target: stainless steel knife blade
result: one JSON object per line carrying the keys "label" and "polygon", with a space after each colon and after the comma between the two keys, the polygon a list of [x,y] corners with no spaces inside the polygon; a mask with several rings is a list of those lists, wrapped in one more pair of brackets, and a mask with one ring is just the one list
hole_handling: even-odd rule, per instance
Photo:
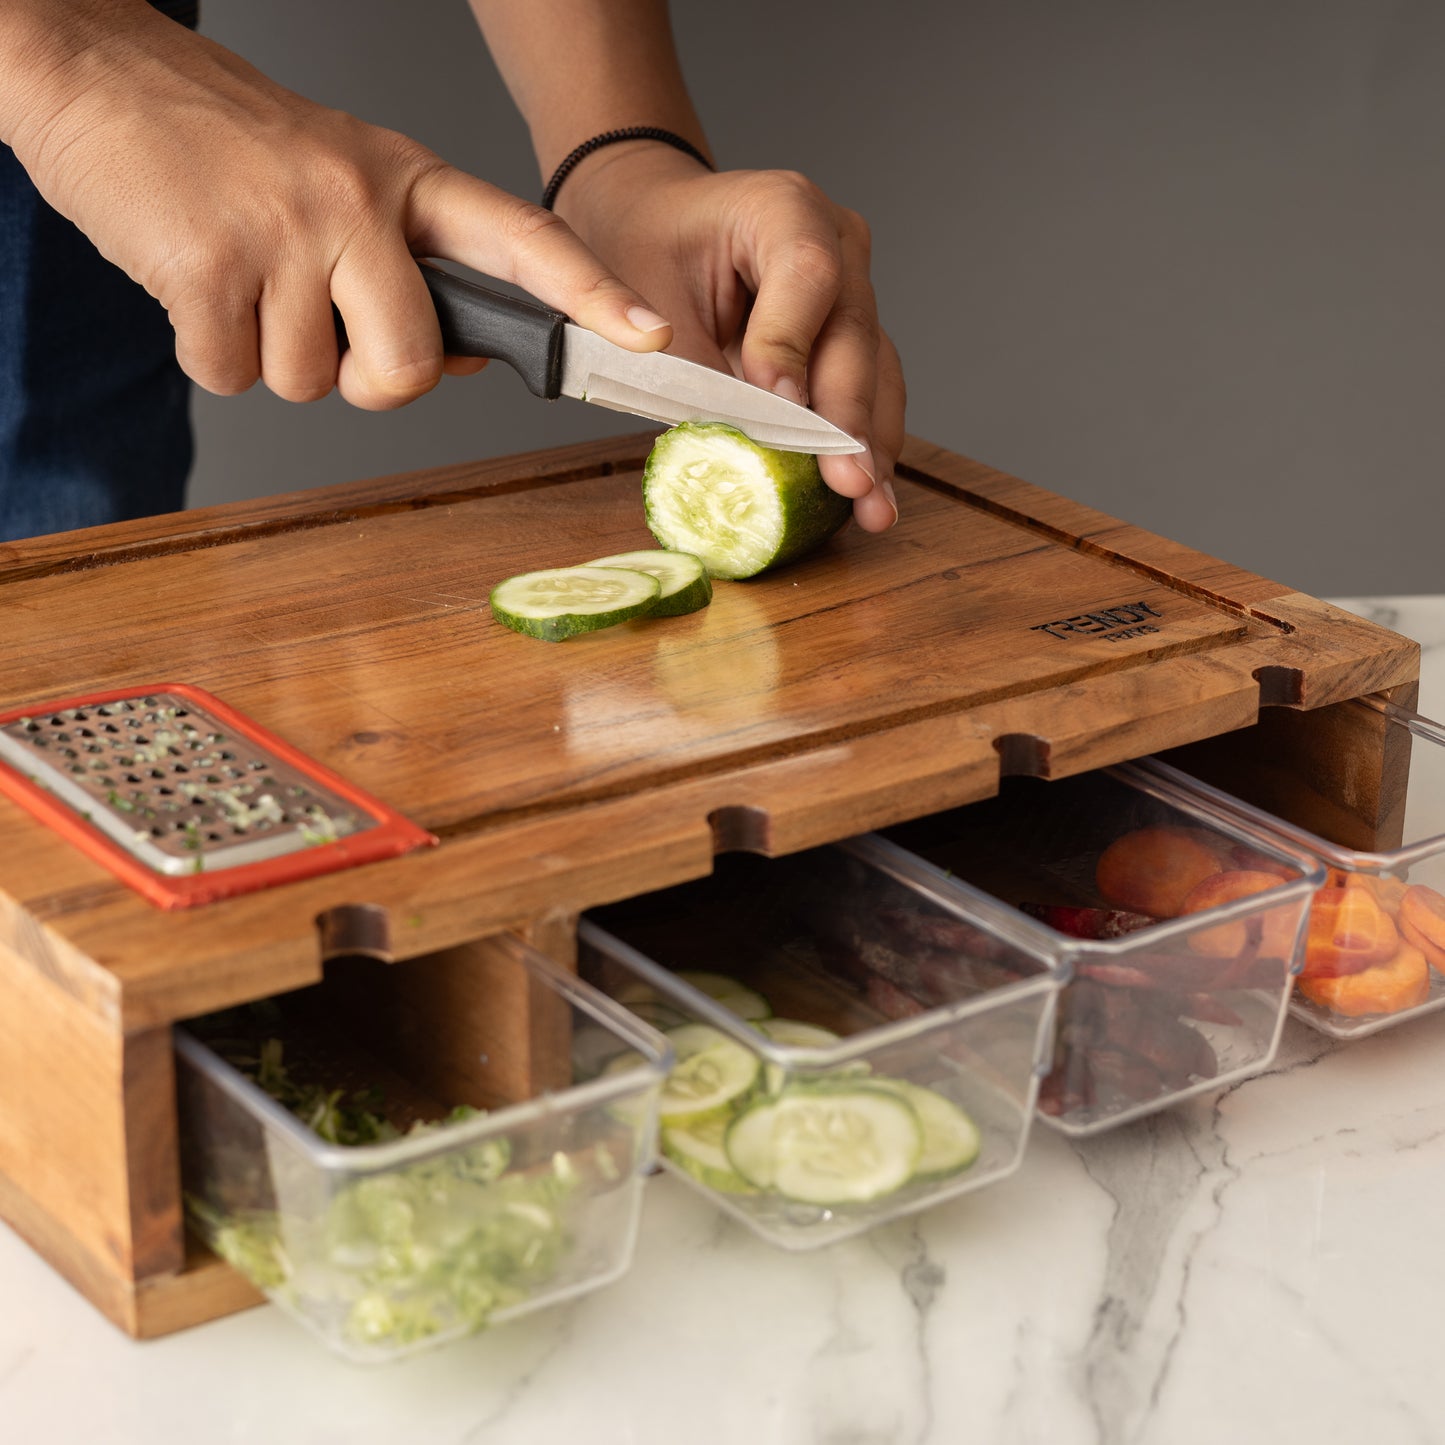
{"label": "stainless steel knife blade", "polygon": [[687,422],[721,422],[736,427],[757,443],[774,448],[819,454],[852,454],[865,450],[862,444],[812,411],[726,373],[660,352],[644,353],[631,352],[569,322],[564,328],[560,393],[590,403],[672,425]]}

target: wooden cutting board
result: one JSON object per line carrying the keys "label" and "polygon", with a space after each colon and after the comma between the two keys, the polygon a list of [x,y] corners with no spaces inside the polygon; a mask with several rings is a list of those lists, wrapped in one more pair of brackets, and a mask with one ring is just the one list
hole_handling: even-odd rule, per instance
{"label": "wooden cutting board", "polygon": [[811,559],[747,582],[720,583],[708,610],[549,644],[512,634],[489,616],[488,590],[505,576],[651,544],[639,500],[647,435],[0,547],[7,645],[0,659],[0,707],[164,680],[200,684],[442,837],[439,849],[177,915],[163,915],[7,801],[0,800],[0,941],[50,971],[102,1015],[131,1030],[313,980],[321,964],[316,919],[329,917],[336,944],[360,929],[374,950],[405,958],[555,910],[568,912],[707,872],[715,846],[787,851],[992,794],[1001,771],[1064,775],[1249,725],[1263,701],[1307,708],[1407,683],[1418,674],[1416,645],[1309,598],[918,441],[900,467],[901,524],[881,537],[850,529]]}
{"label": "wooden cutting board", "polygon": [[[200,511],[0,547],[0,710],[109,689],[197,684],[437,834],[436,848],[178,913],[160,911],[8,800],[0,804],[0,1214],[130,1334],[155,1335],[255,1302],[257,1294],[230,1270],[187,1249],[182,1214],[171,1022],[318,982],[328,956],[360,953],[405,963],[381,972],[373,1007],[407,1017],[441,1069],[483,1070],[478,1089],[534,1086],[555,1049],[547,1016],[504,978],[498,935],[511,927],[566,962],[579,911],[706,874],[723,848],[783,853],[993,795],[1003,772],[1059,776],[1224,734],[1252,739],[1261,704],[1299,724],[1268,730],[1270,748],[1288,751],[1314,794],[1376,831],[1389,812],[1395,767],[1379,739],[1331,722],[1334,702],[1383,690],[1410,702],[1419,667],[1416,644],[1297,593],[916,440],[907,447],[898,485],[904,520],[884,537],[849,531],[800,564],[745,583],[720,583],[707,611],[549,645],[513,634],[490,618],[487,593],[504,576],[649,545],[639,492],[647,435]],[[468,1019],[507,1020],[505,1056],[479,1059]]]}

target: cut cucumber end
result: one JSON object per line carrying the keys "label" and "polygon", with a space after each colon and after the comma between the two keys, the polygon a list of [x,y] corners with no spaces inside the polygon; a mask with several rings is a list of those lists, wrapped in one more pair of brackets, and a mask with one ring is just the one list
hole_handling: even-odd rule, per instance
{"label": "cut cucumber end", "polygon": [[491,590],[490,605],[494,618],[514,631],[543,640],[560,641],[580,634],[610,627],[632,618],[650,614],[662,591],[657,577],[629,569],[585,565],[541,570],[510,577]]}
{"label": "cut cucumber end", "polygon": [[658,437],[645,467],[643,490],[648,527],[664,548],[697,555],[712,576],[736,579],[750,577],[815,549],[841,527],[851,513],[851,503],[825,486],[814,455],[764,448],[736,429],[720,423],[684,423]]}

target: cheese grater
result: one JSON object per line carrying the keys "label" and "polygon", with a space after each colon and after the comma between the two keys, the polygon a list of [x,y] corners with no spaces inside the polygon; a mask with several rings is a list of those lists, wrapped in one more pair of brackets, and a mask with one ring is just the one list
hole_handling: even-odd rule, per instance
{"label": "cheese grater", "polygon": [[185,684],[164,684],[153,688],[116,691],[0,713],[0,789],[160,907],[185,907],[392,856],[438,841],[434,837],[202,689]]}

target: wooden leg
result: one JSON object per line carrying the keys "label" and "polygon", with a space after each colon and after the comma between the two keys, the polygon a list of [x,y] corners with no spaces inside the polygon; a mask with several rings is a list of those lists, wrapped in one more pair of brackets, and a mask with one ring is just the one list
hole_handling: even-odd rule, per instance
{"label": "wooden leg", "polygon": [[6,1000],[0,1039],[0,1213],[75,1286],[126,1331],[137,1334],[136,1280],[179,1272],[184,1260],[170,1028],[157,1028],[127,1037],[112,1031],[90,1006],[72,997],[61,984],[6,947],[0,945],[0,996]]}
{"label": "wooden leg", "polygon": [[[1232,794],[1341,846],[1363,851],[1380,851],[1398,847],[1402,840],[1406,787],[1409,771],[1410,739],[1402,728],[1387,725],[1383,716],[1357,704],[1344,703],[1308,711],[1279,707],[1263,709],[1257,725],[1164,754],[1164,759]],[[1392,699],[1408,706],[1414,702],[1414,685],[1393,691]]]}

